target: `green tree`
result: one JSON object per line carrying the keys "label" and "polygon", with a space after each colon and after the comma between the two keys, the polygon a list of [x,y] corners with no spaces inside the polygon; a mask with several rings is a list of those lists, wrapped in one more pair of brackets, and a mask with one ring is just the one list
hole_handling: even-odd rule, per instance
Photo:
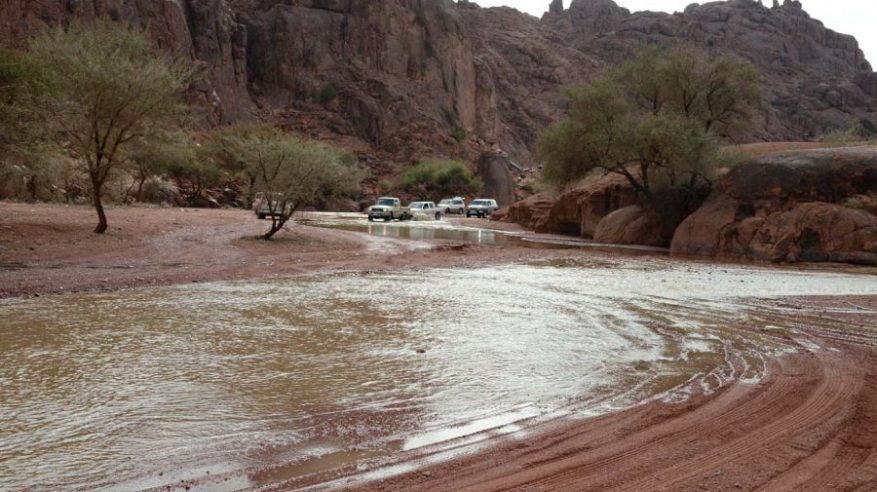
{"label": "green tree", "polygon": [[319,198],[327,195],[352,193],[358,189],[364,173],[350,156],[334,147],[287,133],[269,125],[243,125],[220,130],[209,138],[205,150],[227,169],[235,169],[250,181],[250,194],[257,191],[262,200],[256,200],[255,206],[265,211],[264,215],[271,218],[271,226],[262,238],[269,240],[286,225],[296,211],[315,202]]}
{"label": "green tree", "polygon": [[99,220],[94,232],[103,233],[107,228],[107,219],[102,205],[103,187],[111,172],[124,162],[123,150],[137,141],[143,141],[177,123],[177,117],[184,111],[183,96],[193,73],[189,63],[174,59],[152,46],[145,32],[103,19],[91,21],[76,20],[67,28],[49,29],[32,41],[31,56],[41,66],[50,90],[39,101],[60,144],[81,162],[90,182],[92,199]]}
{"label": "green tree", "polygon": [[33,114],[31,102],[33,95],[42,93],[45,87],[43,76],[38,67],[27,58],[0,45],[0,166],[14,162],[23,163],[36,155],[43,157],[45,148],[40,143],[44,135],[42,131],[43,126]]}
{"label": "green tree", "polygon": [[434,159],[429,159],[406,169],[401,177],[401,183],[404,190],[409,193],[431,199],[436,201],[444,197],[455,196],[464,196],[477,193],[483,186],[481,180],[475,177],[470,169],[464,164],[458,161]]}
{"label": "green tree", "polygon": [[709,58],[703,53],[683,47],[662,51],[656,47],[646,47],[632,59],[592,84],[568,90],[569,113],[566,118],[548,128],[539,141],[540,152],[545,162],[542,177],[547,183],[560,186],[575,182],[595,170],[623,175],[652,206],[669,195],[677,207],[688,208],[698,205],[710,190],[720,141],[729,140],[745,135],[755,128],[761,99],[755,70],[747,63],[726,57]]}

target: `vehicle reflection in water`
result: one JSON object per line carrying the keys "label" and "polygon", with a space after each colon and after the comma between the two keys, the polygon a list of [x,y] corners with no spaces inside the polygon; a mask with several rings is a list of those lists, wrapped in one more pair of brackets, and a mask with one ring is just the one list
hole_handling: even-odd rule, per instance
{"label": "vehicle reflection in water", "polygon": [[508,235],[499,234],[495,231],[480,229],[456,229],[440,227],[429,227],[419,226],[415,223],[410,225],[384,224],[375,224],[371,223],[366,225],[359,225],[349,224],[339,225],[338,228],[360,232],[366,232],[371,235],[381,237],[389,237],[420,240],[447,240],[462,241],[480,244],[492,244],[505,243],[513,241]]}
{"label": "vehicle reflection in water", "polygon": [[[408,273],[334,274],[265,282],[220,283],[0,301],[0,490],[140,490],[171,485],[222,491],[279,484],[291,489],[313,474],[342,467],[355,468],[401,453],[449,445],[451,439],[519,432],[535,419],[593,415],[630,405],[656,395],[673,398],[675,389],[693,380],[706,392],[735,378],[756,381],[763,370],[763,352],[784,349],[785,339],[757,330],[742,336],[737,326],[767,326],[763,312],[749,309],[744,296],[760,293],[783,295],[873,293],[873,277],[722,266],[648,258],[603,257],[468,269],[440,269]],[[768,322],[782,329],[783,315]],[[730,357],[746,370],[730,369]]]}
{"label": "vehicle reflection in water", "polygon": [[469,224],[462,225],[453,219],[391,222],[368,222],[363,214],[345,213],[305,212],[298,217],[298,221],[311,226],[365,233],[377,237],[387,237],[425,241],[434,240],[456,241],[487,245],[506,245],[538,249],[587,249],[602,251],[656,254],[662,255],[667,253],[666,248],[626,245],[616,245],[597,243],[583,238],[550,234],[536,234],[528,232],[509,232],[475,227]]}

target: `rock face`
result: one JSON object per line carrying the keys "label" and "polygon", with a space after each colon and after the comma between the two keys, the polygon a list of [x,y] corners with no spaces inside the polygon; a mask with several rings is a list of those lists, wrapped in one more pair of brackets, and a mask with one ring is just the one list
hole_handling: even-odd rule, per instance
{"label": "rock face", "polygon": [[617,174],[609,174],[601,178],[573,189],[560,196],[545,219],[538,224],[536,228],[537,232],[549,232],[580,236],[587,238],[594,238],[598,225],[603,218],[616,210],[637,204],[637,193],[625,177]]}
{"label": "rock face", "polygon": [[596,242],[611,244],[638,245],[662,247],[666,246],[668,242],[660,216],[652,210],[646,209],[636,205],[632,205],[614,211],[601,220],[597,226],[594,236]]}
{"label": "rock face", "polygon": [[187,54],[206,70],[207,78],[196,85],[190,95],[207,125],[217,125],[248,119],[254,106],[248,93],[247,52],[247,36],[245,28],[235,20],[236,15],[224,0],[182,0],[178,1],[130,0],[48,0],[39,2],[0,1],[0,43],[16,47],[25,47],[29,38],[45,27],[68,23],[75,18],[107,17],[146,27],[159,46],[175,53]]}
{"label": "rock face", "polygon": [[478,167],[477,171],[484,183],[482,194],[496,199],[500,207],[506,207],[512,204],[516,201],[516,184],[509,159],[504,156],[496,154],[483,154],[478,162]]}
{"label": "rock face", "polygon": [[536,194],[524,200],[515,203],[505,208],[499,210],[490,216],[490,220],[507,222],[518,224],[530,230],[535,230],[542,221],[544,221],[551,209],[555,204],[556,198],[548,194]]}
{"label": "rock face", "polygon": [[331,140],[351,150],[379,176],[394,174],[414,161],[433,156],[459,158],[474,164],[484,152],[504,152],[517,167],[534,168],[539,162],[534,148],[540,131],[565,113],[564,87],[592,79],[604,69],[625,59],[641,44],[691,42],[716,54],[730,53],[750,61],[763,74],[765,94],[764,130],[756,139],[799,140],[855,125],[867,132],[877,132],[877,78],[852,37],[833,32],[808,16],[796,1],[770,9],[753,0],[733,0],[691,5],[680,14],[631,13],[610,0],[573,0],[565,10],[562,1],[545,2],[549,11],[540,19],[506,8],[480,8],[474,2],[445,0],[48,0],[0,2],[0,42],[20,47],[43,26],[68,23],[74,17],[109,16],[145,26],[162,47],[188,54],[207,70],[207,80],[191,91],[205,125],[220,125],[257,117],[321,139]]}
{"label": "rock face", "polygon": [[[498,220],[515,223],[538,232],[571,235],[589,238],[596,238],[596,232],[600,223],[604,218],[617,210],[635,205],[638,199],[637,194],[625,177],[615,174],[611,174],[584,184],[555,197],[547,193],[539,194],[514,204],[505,212],[492,216],[492,220]],[[668,238],[663,243],[670,242]]]}
{"label": "rock face", "polygon": [[672,253],[726,257],[740,257],[773,261],[837,261],[877,265],[877,147],[856,149],[829,149],[821,151],[807,151],[763,157],[737,167],[723,180],[704,205],[681,224],[676,231],[671,247]]}

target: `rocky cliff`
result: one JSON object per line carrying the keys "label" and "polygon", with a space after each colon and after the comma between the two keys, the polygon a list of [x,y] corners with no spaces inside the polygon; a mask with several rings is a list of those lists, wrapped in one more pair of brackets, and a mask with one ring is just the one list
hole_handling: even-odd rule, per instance
{"label": "rocky cliff", "polygon": [[833,32],[807,15],[798,2],[787,1],[785,6],[769,9],[752,0],[734,0],[689,6],[682,14],[631,13],[609,0],[573,0],[568,9],[556,0],[541,20],[507,8],[481,8],[472,2],[444,0],[46,0],[39,2],[9,1],[0,3],[0,42],[20,47],[41,27],[68,22],[72,17],[104,15],[145,26],[161,46],[187,55],[207,69],[208,78],[192,91],[205,123],[213,126],[260,117],[322,139],[333,140],[354,151],[380,175],[390,175],[414,160],[435,154],[466,159],[474,164],[483,154],[508,156],[513,166],[535,167],[535,140],[541,130],[564,113],[563,86],[589,80],[606,67],[624,59],[641,44],[691,42],[716,53],[731,53],[751,61],[763,74],[766,99],[764,130],[756,139],[811,139],[830,129],[858,126],[873,134],[877,120],[877,78],[852,37]]}

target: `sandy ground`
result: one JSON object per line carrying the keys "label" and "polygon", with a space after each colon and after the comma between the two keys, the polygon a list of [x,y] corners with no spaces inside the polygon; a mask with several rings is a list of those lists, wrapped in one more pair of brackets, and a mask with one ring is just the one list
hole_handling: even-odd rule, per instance
{"label": "sandy ground", "polygon": [[[0,202],[0,297],[29,296],[166,284],[289,276],[319,271],[406,269],[481,263],[500,260],[511,261],[524,257],[533,250],[503,248],[447,242],[425,243],[389,238],[376,238],[357,233],[298,225],[291,225],[268,242],[256,237],[268,230],[268,222],[258,221],[249,211],[166,208],[118,208],[108,210],[110,228],[106,234],[98,235],[91,232],[96,222],[95,214],[90,207]],[[515,226],[479,220],[481,226],[510,228]]]}
{"label": "sandy ground", "polygon": [[[710,396],[697,395],[679,404],[651,403],[625,411],[583,421],[539,423],[524,437],[498,438],[486,452],[419,468],[414,472],[358,485],[363,490],[499,491],[600,490],[733,490],[877,490],[877,278],[874,296],[783,299],[809,340],[797,353],[768,359],[769,375],[757,384],[737,382]],[[129,286],[296,275],[316,271],[403,269],[490,263],[585,253],[368,238],[358,233],[294,226],[270,243],[253,239],[265,226],[245,211],[126,208],[109,210],[110,231],[101,236],[90,233],[95,217],[89,208],[0,203],[0,297],[37,295],[86,290],[108,290]],[[419,465],[425,456],[409,456],[401,458]],[[759,330],[764,327],[742,325],[741,330]],[[830,317],[832,324],[813,321]],[[282,490],[301,483],[278,486]]]}

